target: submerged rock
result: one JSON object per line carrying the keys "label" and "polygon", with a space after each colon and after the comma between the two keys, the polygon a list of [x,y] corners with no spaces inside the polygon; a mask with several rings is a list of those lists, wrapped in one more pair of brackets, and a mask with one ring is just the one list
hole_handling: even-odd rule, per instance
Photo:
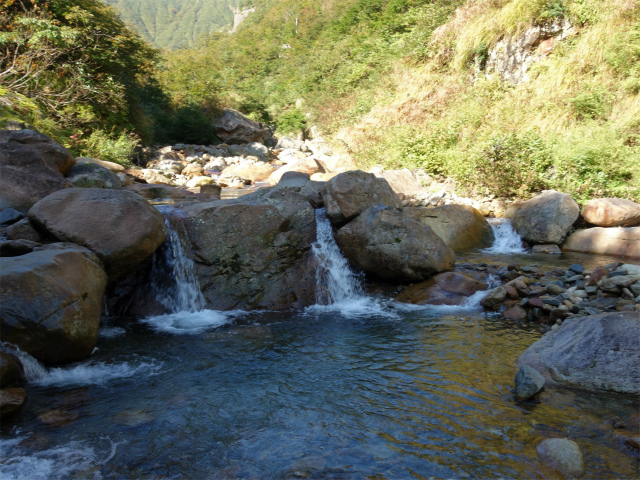
{"label": "submerged rock", "polygon": [[539,392],[543,387],[545,383],[545,377],[533,368],[528,365],[524,365],[519,370],[515,378],[514,396],[517,401],[525,401],[529,399]]}
{"label": "submerged rock", "polygon": [[21,387],[16,387],[14,388],[5,388],[0,390],[0,417],[5,418],[19,412],[27,401],[27,393],[25,389]]}
{"label": "submerged rock", "polygon": [[636,312],[618,312],[575,318],[569,318],[559,327],[547,333],[518,357],[517,362],[519,366],[529,365],[542,374],[550,385],[563,385],[577,387],[589,390],[600,390],[624,393],[640,394],[640,350],[638,350],[638,338],[640,338],[640,315]]}
{"label": "submerged rock", "polygon": [[411,285],[403,290],[395,299],[401,302],[424,305],[424,304],[439,305],[459,305],[476,292],[485,289],[487,285],[464,274],[456,272],[447,272],[435,275],[433,278],[417,284]]}
{"label": "submerged rock", "polygon": [[126,190],[78,189],[73,188],[57,192],[43,199],[33,206],[29,212],[29,217],[33,223],[60,241],[73,242],[93,250],[103,263],[110,278],[114,279],[132,271],[161,245],[167,235],[162,215],[145,200],[135,193]]}
{"label": "submerged rock", "polygon": [[400,211],[385,205],[373,205],[360,214],[355,220],[338,230],[336,240],[346,257],[352,264],[368,273],[386,280],[402,282],[422,281],[437,273],[453,269],[456,254],[429,228],[405,215]]}
{"label": "submerged rock", "polygon": [[579,206],[569,195],[552,190],[545,190],[530,200],[523,202],[517,202],[510,205],[505,213],[505,217],[510,219],[515,230],[524,240],[532,244],[560,244],[566,237],[574,223],[578,219],[580,211]]}
{"label": "submerged rock", "polygon": [[0,330],[3,341],[12,343],[44,363],[57,364],[80,360],[89,356],[96,344],[103,299],[107,278],[97,257],[87,249],[71,244],[52,244],[22,256],[0,259]]}
{"label": "submerged rock", "polygon": [[574,442],[565,438],[550,438],[542,441],[536,448],[540,457],[545,463],[554,468],[564,475],[571,478],[581,478],[585,473],[585,467],[582,453],[578,445]]}

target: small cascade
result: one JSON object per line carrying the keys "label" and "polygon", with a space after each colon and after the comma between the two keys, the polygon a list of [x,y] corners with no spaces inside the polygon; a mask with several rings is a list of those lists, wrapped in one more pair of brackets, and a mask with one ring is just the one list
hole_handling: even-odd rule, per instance
{"label": "small cascade", "polygon": [[335,241],[331,224],[326,214],[326,209],[316,209],[317,242],[312,245],[313,252],[318,262],[318,267],[316,271],[316,281],[317,289],[316,298],[319,305],[325,305],[344,304],[348,302],[360,302],[364,297],[363,289],[359,276],[352,270]]}
{"label": "small cascade", "polygon": [[46,368],[37,360],[29,354],[21,350],[16,346],[6,342],[1,343],[0,351],[4,351],[17,357],[23,367],[25,378],[28,382],[35,382],[45,377],[48,373]]}
{"label": "small cascade", "polygon": [[500,254],[522,254],[527,252],[522,245],[522,239],[515,231],[509,219],[501,218],[492,218],[488,220],[494,233],[495,239],[492,247],[482,250],[487,253]]}
{"label": "small cascade", "polygon": [[154,255],[151,286],[158,301],[166,308],[169,313],[188,312],[199,312],[205,308],[205,300],[200,289],[195,272],[194,262],[186,253],[183,243],[187,241],[187,235],[186,231],[180,222],[174,220],[175,209],[167,206],[157,206],[158,210],[163,214],[168,233],[164,244]]}

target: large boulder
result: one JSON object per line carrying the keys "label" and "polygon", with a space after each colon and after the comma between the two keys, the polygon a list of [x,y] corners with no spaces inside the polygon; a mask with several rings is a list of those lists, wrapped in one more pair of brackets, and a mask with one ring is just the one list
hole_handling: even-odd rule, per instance
{"label": "large boulder", "polygon": [[266,162],[270,161],[272,158],[272,154],[268,147],[261,143],[253,142],[246,145],[244,149],[245,155],[250,156],[254,156],[260,159],[261,161]]}
{"label": "large boulder", "polygon": [[640,351],[637,346],[640,336],[640,317],[637,312],[617,312],[564,320],[562,325],[546,334],[518,357],[517,362],[519,366],[528,365],[540,372],[550,385],[560,385],[576,387],[591,390],[601,390],[640,395]]}
{"label": "large boulder", "polygon": [[633,202],[634,201],[618,198],[601,198],[591,200],[586,203],[583,209],[582,215],[586,222],[602,227],[614,227],[618,226],[627,227],[632,227],[640,224],[640,204]]}
{"label": "large boulder", "polygon": [[388,206],[399,210],[402,205],[398,196],[384,179],[379,179],[375,175],[358,170],[339,174],[328,181],[323,192],[323,202],[326,208],[328,217],[333,225],[342,225],[352,220],[369,207],[379,204]]}
{"label": "large boulder", "polygon": [[414,195],[424,190],[418,181],[415,175],[410,170],[405,168],[406,169],[394,170],[385,170],[375,174],[380,178],[384,178],[396,193],[403,193],[406,195]]}
{"label": "large boulder", "polygon": [[56,191],[67,188],[72,187],[71,183],[67,181],[58,169],[56,164],[44,157],[40,150],[32,146],[13,142],[14,143],[0,143],[0,210],[10,208],[26,213],[30,207],[42,198]]}
{"label": "large boulder", "polygon": [[131,191],[149,200],[167,199],[176,200],[181,200],[195,198],[195,194],[183,188],[179,188],[171,186],[158,184],[138,184],[137,183],[125,187],[125,190]]}
{"label": "large boulder", "polygon": [[270,189],[265,188],[234,200],[226,200],[191,205],[183,208],[187,216],[185,224],[191,243],[201,288],[209,308],[220,309],[279,309],[306,306],[315,303],[315,271],[311,245],[316,240],[315,213],[305,197],[289,189],[282,188]]}
{"label": "large boulder", "polygon": [[494,241],[494,235],[491,226],[480,212],[471,206],[450,204],[434,208],[414,207],[407,207],[402,210],[409,216],[429,227],[450,247],[455,251],[477,248],[490,247]]}
{"label": "large boulder", "polygon": [[224,182],[226,179],[239,176],[250,180],[253,182],[259,182],[264,181],[270,177],[274,171],[274,168],[271,164],[259,162],[261,163],[244,163],[227,167],[221,172],[220,180]]}
{"label": "large boulder", "polygon": [[104,293],[107,277],[98,258],[90,251],[80,246],[69,244],[53,244],[36,250],[25,255],[0,259],[0,330],[3,341],[12,343],[44,363],[57,364],[80,360],[89,356],[96,345]]}
{"label": "large boulder", "polygon": [[337,231],[336,241],[348,260],[355,266],[374,276],[387,280],[401,282],[412,282],[424,280],[437,273],[453,269],[455,261],[455,254],[431,229],[405,215],[400,211],[385,205],[374,205],[363,212],[354,220]]}
{"label": "large boulder", "polygon": [[461,305],[465,300],[478,291],[486,289],[487,285],[467,275],[457,272],[444,272],[436,275],[430,279],[410,286],[404,289],[400,294],[395,297],[395,300],[402,302],[423,305]]}
{"label": "large boulder", "polygon": [[162,215],[143,198],[131,191],[88,188],[86,189],[74,188],[56,192],[41,200],[29,210],[29,218],[38,228],[45,230],[59,241],[76,243],[94,251],[103,263],[110,278],[115,279],[133,270],[162,244],[166,236],[166,230]]}
{"label": "large boulder", "polygon": [[115,173],[124,173],[125,167],[119,164],[112,162],[93,158],[89,157],[77,157],[75,160],[75,165],[92,164],[98,165],[107,169]]}
{"label": "large boulder", "polygon": [[575,231],[569,236],[563,247],[563,251],[570,251],[609,255],[623,256],[635,258],[640,258],[640,227],[620,228],[608,228],[597,227]]}
{"label": "large boulder", "polygon": [[74,186],[82,188],[93,188],[91,187],[101,188],[118,189],[122,188],[122,183],[117,175],[110,170],[98,164],[88,162],[74,165],[69,171],[67,175],[67,180],[71,182]]}
{"label": "large boulder", "polygon": [[326,173],[327,169],[323,162],[311,157],[307,157],[307,158],[299,160],[295,162],[279,168],[271,174],[268,180],[271,185],[275,185],[279,183],[283,175],[288,172],[298,172],[307,174],[310,176],[316,173]]}
{"label": "large boulder", "polygon": [[71,169],[75,162],[74,158],[70,152],[64,147],[45,135],[29,129],[24,129],[20,130],[0,130],[0,144],[5,144],[9,146],[25,146],[37,150],[41,157],[52,169],[56,170],[64,175]]}
{"label": "large boulder", "polygon": [[274,128],[249,119],[236,110],[230,109],[225,109],[224,113],[213,122],[216,134],[224,143],[231,144],[243,144],[257,142],[264,144],[267,139],[273,136]]}
{"label": "large boulder", "polygon": [[552,190],[545,190],[530,200],[523,202],[515,202],[508,207],[504,217],[510,219],[515,230],[523,239],[532,244],[561,244],[578,218],[580,213],[579,206],[569,195]]}

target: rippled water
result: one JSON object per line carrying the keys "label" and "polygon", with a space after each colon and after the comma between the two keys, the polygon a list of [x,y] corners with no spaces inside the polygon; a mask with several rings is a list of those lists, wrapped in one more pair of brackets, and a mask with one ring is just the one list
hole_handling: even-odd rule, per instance
{"label": "rippled water", "polygon": [[[631,397],[596,395],[566,390],[544,391],[537,402],[514,404],[511,393],[516,356],[539,337],[539,333],[511,327],[498,320],[470,310],[406,308],[383,302],[383,314],[345,316],[335,312],[312,311],[283,314],[254,313],[230,317],[225,325],[180,335],[140,322],[122,323],[123,335],[100,337],[98,350],[89,362],[50,371],[49,376],[28,386],[30,401],[18,417],[2,424],[0,474],[5,478],[321,478],[351,479],[446,478],[556,478],[554,472],[540,464],[535,449],[536,441],[551,436],[568,436],[576,440],[584,451],[589,478],[638,478],[637,457],[616,440],[605,422],[616,415],[622,419],[638,411],[638,400]],[[47,426],[38,417],[49,410],[59,410],[76,419],[61,427]],[[189,314],[185,314],[181,326],[188,329]]]}

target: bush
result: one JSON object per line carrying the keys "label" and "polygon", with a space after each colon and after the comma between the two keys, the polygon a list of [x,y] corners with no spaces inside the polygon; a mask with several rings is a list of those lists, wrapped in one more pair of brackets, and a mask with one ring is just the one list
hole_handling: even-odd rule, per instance
{"label": "bush", "polygon": [[578,120],[591,119],[596,120],[601,119],[605,119],[608,108],[608,103],[606,100],[604,93],[598,90],[591,90],[580,93],[569,101],[575,115]]}
{"label": "bush", "polygon": [[82,156],[95,158],[120,164],[127,167],[130,163],[130,160],[139,141],[138,137],[132,133],[120,133],[117,137],[113,137],[99,129],[92,132],[85,140],[78,135],[71,136],[71,147],[72,153],[77,156]]}
{"label": "bush", "polygon": [[282,114],[276,121],[278,135],[279,134],[283,135],[288,134],[296,134],[305,131],[307,124],[307,119],[304,113],[299,108],[295,108]]}

